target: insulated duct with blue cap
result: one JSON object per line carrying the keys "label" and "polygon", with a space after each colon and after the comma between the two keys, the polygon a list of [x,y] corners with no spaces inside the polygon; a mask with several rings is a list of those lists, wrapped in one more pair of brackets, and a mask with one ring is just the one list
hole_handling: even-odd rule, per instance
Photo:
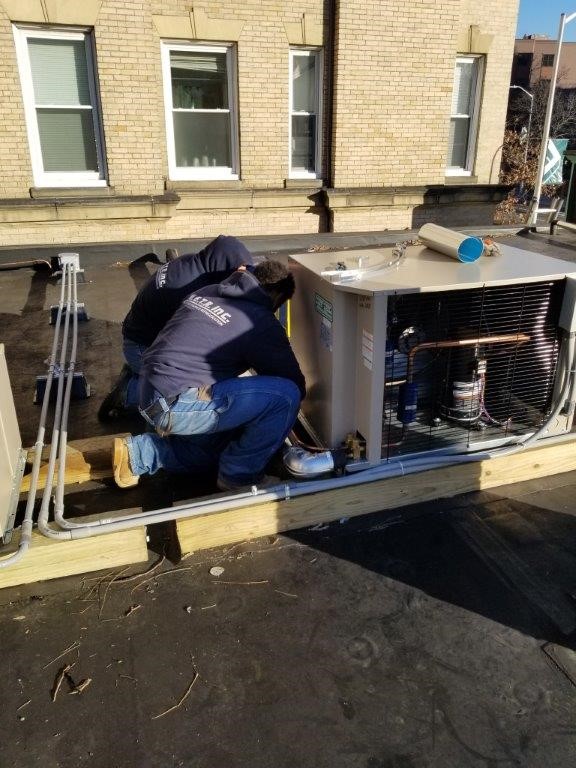
{"label": "insulated duct with blue cap", "polygon": [[463,234],[431,223],[426,223],[420,230],[418,234],[420,240],[429,248],[450,256],[463,263],[470,263],[476,261],[482,254],[484,250],[484,243],[479,237],[469,236]]}

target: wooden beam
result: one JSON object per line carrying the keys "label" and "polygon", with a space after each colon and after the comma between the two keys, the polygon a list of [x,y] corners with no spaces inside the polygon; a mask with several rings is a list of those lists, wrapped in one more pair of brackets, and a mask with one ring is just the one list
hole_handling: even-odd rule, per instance
{"label": "wooden beam", "polygon": [[[98,436],[69,442],[67,446],[65,474],[65,485],[80,483],[112,476],[112,462],[111,455],[113,439],[117,437],[126,437],[128,432],[117,435]],[[46,482],[50,446],[45,446],[42,452],[42,462],[39,475],[38,489],[43,489]],[[21,486],[21,493],[28,493],[30,486],[30,473],[24,475]],[[34,459],[34,448],[28,450],[29,461]]]}
{"label": "wooden beam", "polygon": [[576,439],[485,461],[468,463],[334,490],[328,490],[308,496],[297,497],[290,500],[264,503],[242,510],[230,510],[177,521],[176,528],[182,554],[266,535],[379,511],[393,510],[407,505],[451,497],[467,492],[487,489],[564,472],[576,470]]}
{"label": "wooden beam", "polygon": [[[36,530],[33,531],[31,546],[19,562],[0,570],[0,588],[31,583],[104,569],[117,567],[148,561],[145,527],[140,527],[84,539],[62,540],[47,539]],[[10,546],[3,550],[2,555],[9,554],[17,548],[20,537],[20,530],[15,530]],[[81,518],[74,522],[82,522]]]}

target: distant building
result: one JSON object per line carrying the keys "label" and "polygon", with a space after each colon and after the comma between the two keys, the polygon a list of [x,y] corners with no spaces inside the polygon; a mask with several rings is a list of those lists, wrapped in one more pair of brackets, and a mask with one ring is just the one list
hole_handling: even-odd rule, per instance
{"label": "distant building", "polygon": [[210,236],[223,232],[235,235],[412,228],[430,220],[454,226],[488,224],[503,192],[497,181],[512,61],[518,0],[420,0],[415,4],[400,0],[309,0],[254,2],[250,0],[169,0],[0,0],[0,243],[4,245],[156,240]]}
{"label": "distant building", "polygon": [[[553,74],[554,60],[556,54],[557,42],[544,36],[529,35],[515,41],[511,84],[519,85],[529,90],[533,88],[535,83],[540,80],[550,80]],[[561,55],[558,77],[557,88],[576,88],[576,42],[562,42]]]}

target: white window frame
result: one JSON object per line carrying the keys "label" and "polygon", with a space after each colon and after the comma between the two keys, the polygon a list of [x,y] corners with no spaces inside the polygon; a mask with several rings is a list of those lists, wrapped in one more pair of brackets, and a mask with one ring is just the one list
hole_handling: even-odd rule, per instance
{"label": "white window frame", "polygon": [[[191,42],[183,44],[183,42],[161,41],[161,57],[162,63],[168,162],[170,180],[239,180],[239,165],[237,99],[235,49],[234,44],[222,44],[214,45]],[[228,100],[228,109],[206,110],[199,109],[189,110],[177,110],[184,112],[215,113],[228,113],[230,117],[231,166],[183,167],[176,165],[176,160],[173,113],[172,84],[170,57],[170,51],[217,53],[226,53]]]}
{"label": "white window frame", "polygon": [[[21,83],[24,110],[33,172],[34,184],[39,187],[91,187],[106,186],[106,168],[103,147],[103,130],[100,113],[98,93],[95,76],[95,59],[91,29],[45,29],[12,25]],[[82,40],[85,45],[89,88],[91,105],[75,105],[74,109],[83,108],[92,110],[98,166],[100,171],[83,171],[73,172],[45,171],[43,162],[31,68],[28,47],[28,39],[47,39],[70,40]],[[70,105],[41,105],[45,108],[62,108]]]}
{"label": "white window frame", "polygon": [[[316,179],[321,178],[322,138],[323,106],[323,49],[319,48],[291,47],[289,53],[289,122],[288,131],[289,135],[288,152],[289,179]],[[292,171],[292,116],[297,115],[310,115],[315,113],[299,111],[293,111],[293,65],[294,56],[311,55],[316,56],[316,103],[317,107],[316,116],[315,155],[314,161],[315,167],[314,172],[306,171]]]}
{"label": "white window frame", "polygon": [[470,114],[453,114],[450,110],[450,119],[461,117],[470,120],[468,139],[468,145],[465,164],[465,167],[447,167],[445,172],[447,176],[471,176],[473,172],[477,146],[481,99],[483,86],[484,66],[484,57],[480,55],[462,55],[457,57],[454,67],[454,73],[457,64],[473,62],[477,64],[475,88],[472,101],[472,110]]}

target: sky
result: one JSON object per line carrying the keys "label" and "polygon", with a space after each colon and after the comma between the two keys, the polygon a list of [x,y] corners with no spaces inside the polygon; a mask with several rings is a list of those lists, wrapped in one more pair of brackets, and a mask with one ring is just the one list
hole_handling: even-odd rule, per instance
{"label": "sky", "polygon": [[[521,37],[525,34],[546,34],[552,39],[557,39],[561,13],[568,15],[576,11],[576,0],[520,0],[516,37]],[[576,42],[576,18],[565,27],[564,41]]]}

